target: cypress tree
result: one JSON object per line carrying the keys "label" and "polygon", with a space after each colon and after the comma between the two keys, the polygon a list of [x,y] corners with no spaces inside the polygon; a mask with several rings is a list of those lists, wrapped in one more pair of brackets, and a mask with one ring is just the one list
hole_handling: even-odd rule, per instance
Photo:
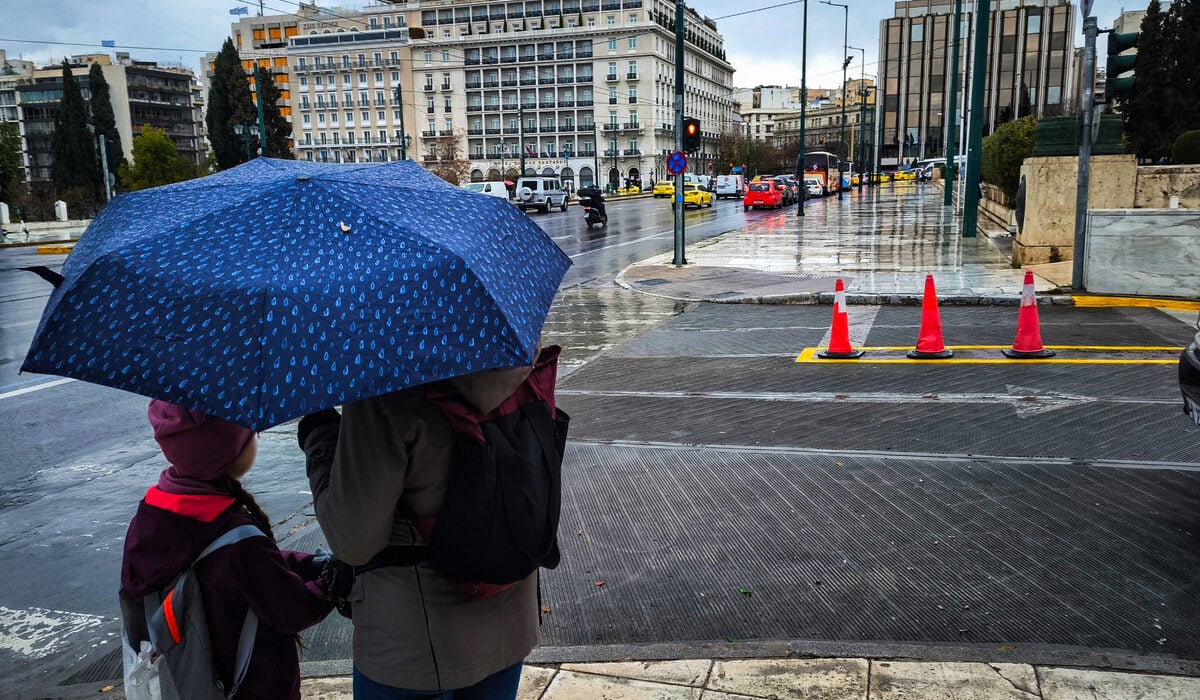
{"label": "cypress tree", "polygon": [[87,189],[80,193],[82,201],[76,203],[85,204],[94,203],[101,190],[101,177],[97,154],[97,146],[88,127],[88,117],[79,82],[73,75],[69,62],[65,58],[62,63],[63,77],[63,95],[55,125],[55,132],[52,144],[51,181],[56,191],[64,195],[70,190],[78,188]]}
{"label": "cypress tree", "polygon": [[267,143],[269,156],[276,158],[286,158],[290,159],[294,157],[289,146],[292,130],[290,123],[282,114],[278,103],[282,96],[282,92],[277,86],[269,69],[260,68],[258,74],[261,81],[260,92],[264,110],[264,121],[267,133]]}
{"label": "cypress tree", "polygon": [[93,63],[89,70],[89,86],[91,97],[90,101],[94,133],[108,137],[105,145],[108,169],[115,178],[124,157],[120,136],[117,129],[112,105],[109,86],[99,63]]}
{"label": "cypress tree", "polygon": [[237,122],[246,125],[256,123],[256,111],[250,93],[249,82],[232,39],[227,38],[214,62],[214,71],[209,92],[206,121],[209,141],[212,145],[219,169],[226,169],[246,161],[244,138],[236,134],[233,127]]}
{"label": "cypress tree", "polygon": [[1172,38],[1167,31],[1168,25],[1159,0],[1151,0],[1141,25],[1138,41],[1134,88],[1129,96],[1118,100],[1125,133],[1134,151],[1140,159],[1156,160],[1169,152],[1169,136],[1170,122],[1174,120],[1170,104],[1175,90],[1171,83],[1173,70]]}
{"label": "cypress tree", "polygon": [[[1171,142],[1185,131],[1200,129],[1200,61],[1179,59],[1190,55],[1200,43],[1200,0],[1177,0],[1172,4],[1171,13],[1167,21],[1174,31],[1174,45],[1171,50],[1176,58],[1173,64],[1177,86],[1176,93],[1178,102],[1175,107],[1176,120],[1171,133]],[[1138,63],[1139,70],[1143,62],[1139,56]]]}

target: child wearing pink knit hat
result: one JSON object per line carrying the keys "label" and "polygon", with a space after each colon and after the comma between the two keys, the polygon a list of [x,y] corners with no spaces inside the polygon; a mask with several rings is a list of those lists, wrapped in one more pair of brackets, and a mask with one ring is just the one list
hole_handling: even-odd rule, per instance
{"label": "child wearing pink knit hat", "polygon": [[226,532],[246,523],[258,527],[267,537],[250,537],[215,551],[197,564],[197,575],[204,600],[217,675],[228,687],[233,675],[239,634],[248,609],[258,616],[258,629],[250,664],[238,692],[238,698],[299,698],[298,633],[322,620],[332,607],[320,582],[321,564],[313,555],[277,548],[268,517],[239,481],[252,467],[257,449],[255,432],[225,420],[159,400],[152,400],[147,413],[156,439],[169,464],[141,502],[126,534],[121,585],[123,594],[136,598],[165,587],[194,560],[205,547]]}

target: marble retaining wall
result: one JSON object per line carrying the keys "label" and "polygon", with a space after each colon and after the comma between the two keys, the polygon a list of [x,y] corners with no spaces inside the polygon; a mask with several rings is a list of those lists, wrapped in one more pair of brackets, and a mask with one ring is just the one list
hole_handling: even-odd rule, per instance
{"label": "marble retaining wall", "polygon": [[1133,209],[1089,210],[1084,281],[1088,292],[1121,295],[1137,295],[1200,298],[1200,210],[1139,210]]}
{"label": "marble retaining wall", "polygon": [[1138,166],[1137,177],[1134,207],[1139,208],[1162,209],[1169,208],[1170,198],[1174,196],[1179,198],[1179,207],[1189,209],[1200,208],[1200,165],[1174,165],[1172,166]]}

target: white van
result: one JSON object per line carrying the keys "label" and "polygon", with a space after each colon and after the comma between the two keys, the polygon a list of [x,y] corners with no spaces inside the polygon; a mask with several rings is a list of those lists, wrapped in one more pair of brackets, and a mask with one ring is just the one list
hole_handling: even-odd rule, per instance
{"label": "white van", "polygon": [[738,198],[742,198],[745,193],[744,177],[739,174],[732,174],[730,175],[720,175],[716,177],[715,194],[717,199],[728,197]]}
{"label": "white van", "polygon": [[463,185],[463,188],[469,191],[509,200],[509,192],[503,181],[485,181],[483,182],[474,182]]}

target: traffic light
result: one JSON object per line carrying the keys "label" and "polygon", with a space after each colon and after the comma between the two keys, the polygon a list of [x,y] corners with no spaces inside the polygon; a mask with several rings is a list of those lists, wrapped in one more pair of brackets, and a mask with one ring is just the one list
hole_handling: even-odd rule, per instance
{"label": "traffic light", "polygon": [[1110,32],[1107,41],[1107,49],[1105,101],[1110,103],[1116,98],[1130,95],[1134,88],[1135,76],[1119,77],[1121,73],[1126,73],[1134,70],[1138,54],[1121,55],[1123,51],[1136,47],[1139,39],[1139,32],[1124,33]]}
{"label": "traffic light", "polygon": [[682,143],[684,152],[698,152],[701,148],[702,142],[699,119],[686,117],[683,120],[683,136]]}

